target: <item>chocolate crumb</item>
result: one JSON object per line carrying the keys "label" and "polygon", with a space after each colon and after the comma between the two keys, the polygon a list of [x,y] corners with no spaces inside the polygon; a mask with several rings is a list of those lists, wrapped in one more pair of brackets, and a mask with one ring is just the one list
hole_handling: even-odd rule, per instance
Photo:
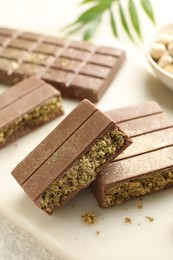
{"label": "chocolate crumb", "polygon": [[89,213],[87,212],[85,213],[81,216],[84,222],[88,224],[96,224],[96,219],[97,221],[96,216],[97,215],[93,213]]}
{"label": "chocolate crumb", "polygon": [[137,208],[140,209],[141,209],[143,205],[141,204],[143,203],[139,202],[137,204]]}
{"label": "chocolate crumb", "polygon": [[154,221],[154,218],[149,216],[144,217],[150,221],[150,222]]}
{"label": "chocolate crumb", "polygon": [[75,204],[72,204],[72,208],[76,207],[75,206]]}
{"label": "chocolate crumb", "polygon": [[130,224],[132,224],[132,219],[128,217],[125,218],[125,223]]}

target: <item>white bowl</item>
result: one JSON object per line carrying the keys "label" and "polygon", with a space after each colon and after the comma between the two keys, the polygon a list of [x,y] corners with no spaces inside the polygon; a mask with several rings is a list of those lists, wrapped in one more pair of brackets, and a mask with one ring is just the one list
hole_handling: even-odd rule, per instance
{"label": "white bowl", "polygon": [[173,24],[169,24],[165,26],[160,28],[154,33],[150,39],[146,41],[144,48],[146,57],[151,66],[159,80],[165,85],[173,91],[173,74],[170,73],[165,70],[158,65],[153,59],[150,54],[150,50],[152,43],[156,41],[159,37],[160,36],[166,33],[170,33],[173,34]]}

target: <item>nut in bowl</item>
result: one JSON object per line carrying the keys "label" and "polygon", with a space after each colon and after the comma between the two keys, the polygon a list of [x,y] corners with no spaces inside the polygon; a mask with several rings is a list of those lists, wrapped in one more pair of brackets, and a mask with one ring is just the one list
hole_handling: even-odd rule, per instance
{"label": "nut in bowl", "polygon": [[145,47],[145,54],[147,59],[154,71],[157,76],[162,83],[168,87],[173,91],[173,23],[162,27],[158,29],[150,39],[146,42]]}

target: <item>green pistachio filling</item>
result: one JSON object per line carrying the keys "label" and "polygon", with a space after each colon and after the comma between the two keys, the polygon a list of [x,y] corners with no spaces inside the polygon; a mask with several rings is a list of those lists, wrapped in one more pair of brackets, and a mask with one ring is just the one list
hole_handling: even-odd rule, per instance
{"label": "green pistachio filling", "polygon": [[50,213],[54,211],[55,208],[63,204],[63,203],[69,196],[69,194],[81,189],[89,185],[95,178],[97,174],[100,170],[102,165],[109,160],[109,159],[116,151],[118,149],[123,145],[124,141],[124,134],[120,132],[116,129],[112,129],[101,138],[97,140],[95,144],[91,147],[89,151],[88,151],[75,162],[72,167],[68,170],[66,174],[56,181],[50,185],[48,189],[43,193],[40,203],[42,209]]}
{"label": "green pistachio filling", "polygon": [[120,204],[127,200],[148,194],[151,192],[155,192],[161,190],[170,184],[173,184],[173,171],[168,171],[166,172],[159,172],[153,175],[152,174],[144,176],[140,178],[136,178],[129,180],[121,182],[120,182],[113,187],[109,188],[106,192],[104,196],[104,200],[105,202],[104,207],[108,207],[112,206],[116,204]]}
{"label": "green pistachio filling", "polygon": [[58,98],[60,97],[55,97],[53,98],[52,98],[48,101],[42,105],[37,107],[32,111],[22,116],[16,121],[11,125],[5,128],[1,131],[0,132],[0,145],[5,144],[8,140],[8,138],[14,134],[22,128],[28,125],[34,124],[35,122],[36,126],[38,122],[45,122],[49,120],[49,118],[53,117],[54,116],[59,112],[63,111],[60,99]]}

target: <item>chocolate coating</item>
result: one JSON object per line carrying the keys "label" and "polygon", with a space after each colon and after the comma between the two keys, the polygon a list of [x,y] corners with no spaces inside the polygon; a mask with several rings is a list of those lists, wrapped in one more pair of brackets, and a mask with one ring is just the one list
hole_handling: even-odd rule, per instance
{"label": "chocolate coating", "polygon": [[[157,188],[146,188],[144,185],[144,192],[142,189],[140,193],[137,189],[142,187],[141,183],[147,183],[147,178],[150,178],[150,186],[156,187],[156,180],[161,181],[166,183],[163,177],[158,177],[167,172],[167,174],[173,172],[173,161],[172,157],[173,145],[173,123],[169,120],[167,116],[156,102],[149,101],[145,103],[134,105],[105,112],[113,119],[116,119],[122,129],[128,133],[132,138],[133,144],[129,147],[106,167],[104,169],[92,184],[91,187],[95,195],[98,202],[101,207],[109,207],[121,203],[127,199],[131,199],[139,196],[138,194],[143,195],[158,191],[164,188],[167,188],[173,186],[173,182],[171,176],[168,184],[158,186]],[[118,191],[119,188],[124,196],[124,199],[120,198],[116,200],[113,194],[114,190]],[[129,188],[129,193],[133,188],[133,195],[126,192]],[[126,188],[123,192],[123,182]],[[135,191],[135,186],[129,186],[131,185],[138,185]],[[109,205],[109,198],[111,202]],[[126,185],[129,185],[127,189]],[[107,194],[109,194],[107,198]],[[152,183],[153,178],[153,185]]]}
{"label": "chocolate coating", "polygon": [[[59,176],[63,173],[65,173],[67,169],[71,166],[75,159],[79,157],[83,153],[102,133],[108,126],[109,128],[111,123],[110,119],[105,117],[100,111],[97,111],[84,123],[80,127],[72,136],[68,138],[68,141],[63,144],[59,149],[55,151],[53,155],[38,169],[36,173],[29,178],[26,183],[23,184],[23,187],[26,193],[34,200],[53,182],[57,179],[57,176]],[[58,139],[61,136],[57,136]],[[50,174],[51,171],[51,176]]]}
{"label": "chocolate coating", "polygon": [[[103,170],[102,175],[100,175],[104,184],[104,189],[108,188],[108,187],[112,186],[113,183],[115,183],[144,175],[149,174],[160,171],[172,170],[173,168],[173,162],[172,164],[173,156],[173,148],[172,146],[170,147],[161,147],[163,148],[155,151],[150,151],[150,153],[148,153],[140,155],[140,154],[127,160],[118,161],[117,163],[112,163]],[[137,166],[138,167],[138,171],[136,171]]]}
{"label": "chocolate coating", "polygon": [[[60,147],[61,147],[66,140],[77,131],[80,126],[85,123],[88,119],[96,110],[95,106],[92,105],[88,106],[88,102],[83,101],[81,106],[77,106],[54,130],[50,133],[48,137],[43,140],[26,158],[24,158],[22,162],[18,164],[17,169],[16,167],[13,171],[13,176],[16,178],[20,185],[27,181],[28,178],[32,176],[36,170],[40,168],[43,163]],[[34,159],[37,158],[37,160]],[[59,138],[56,137],[58,136]]]}
{"label": "chocolate coating", "polygon": [[[103,46],[97,46],[91,43],[71,41],[54,37],[28,32],[23,32],[10,29],[0,28],[0,82],[11,85],[16,83],[29,76],[34,75],[50,83],[61,92],[63,96],[71,97],[81,100],[86,98],[93,102],[97,102],[99,100],[114,78],[125,58],[125,53],[122,49]],[[4,67],[4,62],[8,62],[8,66]]]}
{"label": "chocolate coating", "polygon": [[[43,106],[52,102],[53,98],[57,99],[60,105],[61,98],[60,92],[55,89],[50,85],[46,83],[39,79],[33,78],[29,78],[22,81],[0,95],[0,147],[1,147],[13,141],[19,137],[24,135],[40,125],[44,124],[49,121],[62,114],[63,114],[62,105],[56,111],[52,111],[46,118],[47,112],[43,110],[40,115],[36,116],[35,109],[41,109]],[[45,113],[45,118],[43,117]]]}

